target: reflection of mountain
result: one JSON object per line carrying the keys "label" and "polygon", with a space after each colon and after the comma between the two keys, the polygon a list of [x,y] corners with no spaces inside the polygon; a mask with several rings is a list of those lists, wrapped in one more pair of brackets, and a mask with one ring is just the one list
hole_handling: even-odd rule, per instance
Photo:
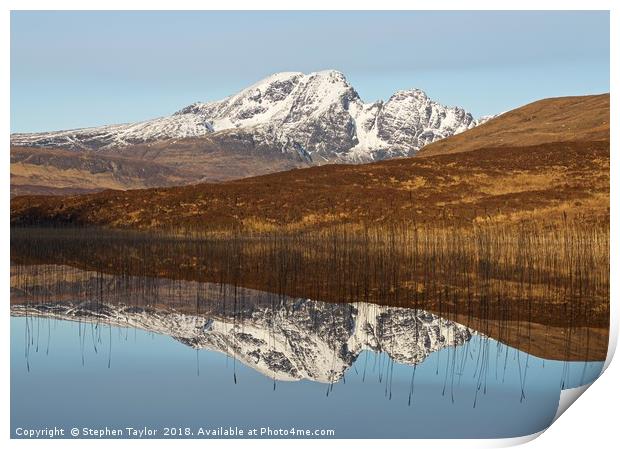
{"label": "reflection of mountain", "polygon": [[[273,292],[280,274],[277,270],[273,272],[245,258],[248,267],[259,267],[257,273],[247,269],[233,278],[215,270],[225,265],[211,254],[207,259],[212,263],[195,265],[189,272],[186,268],[201,254],[178,242],[152,251],[140,246],[125,247],[114,245],[107,247],[105,253],[87,245],[78,246],[82,240],[77,240],[70,244],[64,239],[62,247],[43,240],[35,240],[24,254],[42,254],[36,261],[46,260],[46,264],[14,264],[11,268],[11,305],[54,304],[85,304],[95,300],[100,304],[137,307],[152,310],[174,311],[179,314],[199,316],[228,316],[227,321],[234,321],[248,315],[248,311],[267,310],[280,303],[286,311],[292,306],[292,302],[281,303],[279,294]],[[475,315],[478,305],[465,303],[457,310],[450,310],[448,301],[439,305],[421,301],[415,308],[426,310],[480,332],[489,337],[538,357],[557,360],[604,360],[607,354],[608,328],[571,320],[566,314],[549,305],[534,307],[526,313],[510,314],[506,306],[500,310],[503,314],[492,314],[490,309],[483,310],[485,314]],[[319,299],[342,308],[342,302],[355,303],[361,300],[344,300],[349,284],[334,283],[331,288],[340,295]],[[311,291],[316,291],[310,285],[291,294],[281,293],[290,298],[316,298]],[[388,299],[377,303],[385,306],[404,306]],[[20,247],[12,243],[12,260],[22,261],[13,250]],[[261,281],[255,285],[249,281],[259,274]],[[225,282],[241,278],[237,286]],[[455,294],[465,297],[465,291],[454,290]],[[144,259],[154,262],[153,266],[143,264]],[[89,267],[104,267],[103,273]],[[62,263],[78,264],[82,269]],[[561,314],[553,320],[554,310]]]}
{"label": "reflection of mountain", "polygon": [[420,363],[431,353],[447,347],[462,344],[470,339],[472,331],[464,326],[420,310],[381,306],[363,303],[349,304],[332,304],[304,299],[290,300],[269,304],[262,302],[238,303],[234,308],[231,302],[220,302],[207,313],[192,314],[163,309],[89,302],[75,303],[67,302],[12,305],[11,312],[15,316],[32,315],[89,322],[101,321],[119,326],[128,326],[167,335],[193,348],[214,350],[228,354],[264,374],[279,380],[293,380],[308,379],[320,382],[330,382],[339,380],[363,350],[386,352],[395,362],[412,365]]}

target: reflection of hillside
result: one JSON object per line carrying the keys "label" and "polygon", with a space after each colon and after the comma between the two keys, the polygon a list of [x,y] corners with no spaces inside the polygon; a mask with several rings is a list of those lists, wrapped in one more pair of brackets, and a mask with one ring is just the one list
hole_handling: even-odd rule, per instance
{"label": "reflection of hillside", "polygon": [[[289,369],[278,374],[279,378],[337,379],[360,351],[366,349],[387,351],[394,360],[410,364],[419,363],[433,349],[467,340],[464,329],[471,328],[509,345],[543,358],[566,360],[601,360],[605,358],[607,345],[607,329],[581,326],[565,327],[552,326],[526,320],[494,319],[448,313],[444,316],[463,324],[457,324],[418,309],[383,306],[365,303],[327,303],[302,299],[291,299],[284,296],[237,286],[166,278],[107,274],[60,265],[14,265],[11,271],[11,301],[13,314],[34,313],[69,319],[110,320],[113,324],[134,326],[167,334],[193,347],[206,347],[233,354],[246,363],[274,372],[286,365]],[[319,372],[300,363],[284,362],[281,355],[291,348],[314,353],[316,358],[337,356],[339,369],[330,374],[324,369]],[[435,325],[449,322],[446,333]],[[299,337],[302,333],[313,334],[313,338]]]}
{"label": "reflection of hillside", "polygon": [[13,228],[11,238],[11,260],[17,264],[62,264],[119,276],[158,277],[182,280],[230,284],[292,297],[302,297],[331,302],[371,302],[395,306],[420,307],[440,314],[453,313],[486,319],[528,321],[563,327],[607,327],[609,322],[609,234],[606,228],[586,228],[568,223],[564,228],[551,230],[481,227],[468,231],[457,229],[423,229],[390,227],[361,230],[342,228],[312,233],[272,234],[203,239],[177,238],[94,229],[70,229],[50,231]]}

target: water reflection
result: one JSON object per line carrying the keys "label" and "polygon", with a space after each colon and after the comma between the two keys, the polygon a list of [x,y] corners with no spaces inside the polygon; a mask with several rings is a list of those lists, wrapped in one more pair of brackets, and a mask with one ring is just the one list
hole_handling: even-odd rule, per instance
{"label": "water reflection", "polygon": [[377,232],[334,229],[325,233],[304,233],[194,238],[185,236],[156,235],[95,229],[14,229],[11,233],[12,301],[43,301],[49,296],[68,295],[67,299],[130,303],[139,305],[159,303],[180,310],[207,309],[213,285],[231,286],[226,296],[235,303],[235,287],[267,292],[276,297],[308,298],[331,303],[372,303],[425,310],[468,326],[507,344],[544,358],[568,360],[605,360],[609,326],[609,280],[608,235],[577,228],[554,232],[523,230],[498,232],[488,229],[477,230],[470,235],[461,230],[441,230],[409,228],[387,228]]}
{"label": "water reflection", "polygon": [[[502,437],[524,435],[544,429],[554,417],[561,389],[590,382],[599,374],[603,362],[566,362],[541,359],[500,343],[466,327],[424,311],[363,304],[336,305],[300,299],[272,305],[254,303],[235,315],[216,306],[208,316],[130,306],[66,302],[12,306],[12,423],[24,426],[48,425],[121,426],[127,425],[162,426],[284,426],[335,429],[338,437]],[[328,324],[322,324],[326,312],[335,318]]]}
{"label": "water reflection", "polygon": [[[154,279],[108,275],[65,266],[36,265],[13,267],[11,310],[13,316],[26,318],[26,354],[33,348],[39,352],[40,319],[69,320],[77,323],[82,349],[90,344],[97,353],[105,338],[101,331],[106,327],[129,328],[167,336],[193,349],[219,352],[274,380],[291,381],[304,379],[329,384],[340,381],[362,353],[372,352],[385,354],[392,363],[414,366],[420,364],[432,353],[467,344],[477,333],[481,338],[481,350],[478,355],[476,374],[481,380],[487,376],[487,345],[494,339],[465,325],[421,309],[389,306],[367,303],[330,303],[301,298],[290,298],[270,293],[236,286],[159,278]],[[570,344],[569,337],[577,331],[565,330],[565,344]],[[526,375],[527,365],[517,366],[523,379]],[[453,377],[458,371],[455,357],[451,369]],[[50,350],[47,339],[46,354]],[[87,328],[92,334],[87,338]]]}
{"label": "water reflection", "polygon": [[[322,250],[295,247],[304,257],[280,256],[269,241],[256,252],[226,241],[224,249],[201,242],[174,250],[176,242],[124,241],[103,235],[106,242],[63,238],[12,241],[11,292],[11,412],[14,425],[30,426],[71,425],[216,426],[291,426],[335,429],[338,437],[504,437],[524,435],[544,429],[554,416],[561,390],[592,382],[600,372],[607,347],[606,306],[601,300],[606,282],[601,278],[576,296],[581,301],[570,307],[555,302],[551,312],[538,316],[543,304],[527,300],[526,289],[546,300],[572,288],[572,283],[560,281],[538,292],[539,283],[520,281],[519,293],[505,304],[491,286],[514,293],[514,283],[492,273],[480,282],[480,270],[453,279],[456,284],[442,285],[447,278],[435,267],[422,273],[423,281],[402,271],[403,265],[380,252],[366,266],[348,254],[349,269],[329,274],[342,259],[325,260]],[[285,294],[298,288],[317,297]],[[384,275],[397,265],[401,271],[392,279]],[[566,319],[556,313],[566,307]]]}
{"label": "water reflection", "polygon": [[[424,311],[362,303],[354,304],[330,304],[305,299],[287,300],[271,303],[261,296],[252,301],[244,301],[247,292],[239,293],[237,307],[231,307],[223,301],[213,304],[209,312],[198,315],[138,306],[104,304],[89,302],[75,303],[63,302],[12,306],[11,312],[13,316],[54,318],[89,323],[129,327],[168,336],[194,349],[214,350],[225,354],[265,375],[277,380],[291,381],[305,379],[325,383],[332,383],[342,378],[363,351],[383,352],[394,362],[413,366],[422,362],[433,352],[463,344],[471,338],[473,332],[466,327]],[[103,336],[99,333],[90,337],[95,351]]]}

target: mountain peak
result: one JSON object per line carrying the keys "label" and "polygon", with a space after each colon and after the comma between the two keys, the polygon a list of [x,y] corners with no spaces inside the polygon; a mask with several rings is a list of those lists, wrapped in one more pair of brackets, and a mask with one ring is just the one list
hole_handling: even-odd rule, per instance
{"label": "mountain peak", "polygon": [[24,145],[67,148],[75,150],[97,149],[102,150],[158,140],[201,136],[222,131],[243,133],[250,136],[255,147],[274,152],[294,155],[309,163],[321,163],[325,161],[360,162],[414,154],[424,145],[468,129],[478,124],[471,115],[461,108],[447,107],[433,101],[420,89],[399,90],[386,102],[364,103],[341,71],[329,69],[305,74],[301,72],[279,72],[268,76],[230,96],[217,101],[192,103],[170,116],[134,124],[106,126],[79,130],[32,134],[11,135],[11,145]]}
{"label": "mountain peak", "polygon": [[399,90],[394,93],[390,99],[397,98],[411,97],[416,98],[423,100],[428,100],[429,98],[425,91],[417,88],[413,88],[409,89]]}
{"label": "mountain peak", "polygon": [[237,95],[242,92],[263,87],[275,83],[280,83],[282,82],[293,81],[305,75],[301,72],[277,72],[261,79],[255,83],[237,93]]}
{"label": "mountain peak", "polygon": [[346,77],[343,73],[337,70],[331,69],[327,69],[329,70],[324,70],[320,71],[312,72],[307,75],[309,77],[316,77],[336,81],[343,81],[348,84]]}

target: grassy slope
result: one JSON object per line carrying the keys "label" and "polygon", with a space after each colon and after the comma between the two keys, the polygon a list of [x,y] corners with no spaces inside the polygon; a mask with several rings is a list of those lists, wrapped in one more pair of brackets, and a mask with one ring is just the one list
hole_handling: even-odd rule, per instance
{"label": "grassy slope", "polygon": [[151,187],[158,185],[177,185],[189,182],[192,178],[179,170],[151,161],[143,161],[112,154],[100,154],[94,151],[86,152],[24,147],[12,147],[11,152],[11,196],[31,193],[54,194],[81,193],[109,189],[133,189]]}
{"label": "grassy slope", "polygon": [[526,220],[555,221],[566,213],[573,217],[581,214],[584,220],[607,221],[609,212],[609,142],[564,142],[524,147],[487,148],[469,152],[421,158],[399,159],[364,165],[333,165],[296,170],[223,183],[127,191],[107,191],[90,195],[67,197],[16,197],[11,202],[12,221],[16,223],[43,222],[67,222],[141,228],[175,227],[228,229],[232,225],[261,230],[282,226],[297,228],[311,227],[337,222],[379,224],[393,220],[438,224],[448,221],[462,224],[491,217],[499,221],[511,223]]}
{"label": "grassy slope", "polygon": [[424,157],[442,154],[470,151],[488,147],[518,147],[548,143],[555,143],[569,141],[609,141],[610,105],[610,94],[598,95],[551,98],[538,101],[505,113],[486,123],[463,133],[428,145],[422,149],[418,156]]}
{"label": "grassy slope", "polygon": [[217,182],[291,169],[309,165],[293,156],[254,147],[251,139],[243,136],[230,136],[224,131],[216,135],[131,145],[118,149],[102,151],[83,151],[22,147],[11,147],[11,196],[27,194],[51,194],[82,193],[107,189],[117,189],[121,190],[191,184],[201,182]]}

